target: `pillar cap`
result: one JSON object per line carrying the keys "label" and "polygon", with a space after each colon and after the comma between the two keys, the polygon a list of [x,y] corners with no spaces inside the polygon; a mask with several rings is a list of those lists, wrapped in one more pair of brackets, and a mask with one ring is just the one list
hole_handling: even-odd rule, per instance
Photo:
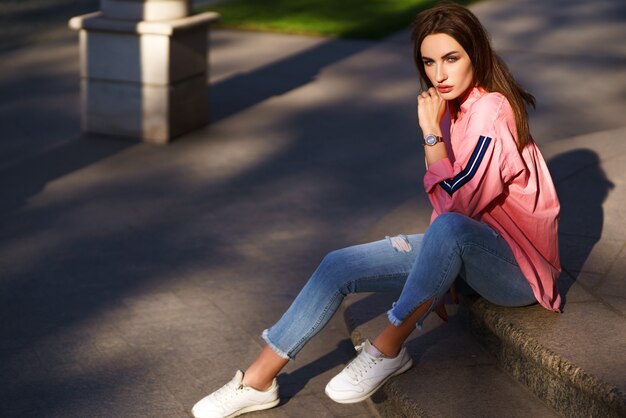
{"label": "pillar cap", "polygon": [[103,31],[144,34],[154,34],[170,36],[176,32],[190,29],[201,26],[206,26],[219,20],[220,16],[217,12],[206,12],[177,19],[162,21],[133,21],[105,18],[101,11],[73,17],[68,22],[69,27],[74,30],[82,30],[80,29]]}

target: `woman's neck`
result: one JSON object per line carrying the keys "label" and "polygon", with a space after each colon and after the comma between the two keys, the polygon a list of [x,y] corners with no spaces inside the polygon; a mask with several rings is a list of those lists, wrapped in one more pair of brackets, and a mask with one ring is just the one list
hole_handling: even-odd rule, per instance
{"label": "woman's neck", "polygon": [[471,86],[461,95],[457,98],[451,101],[451,106],[449,106],[451,119],[452,118],[456,120],[461,112],[461,107],[465,102],[471,95],[475,88],[479,90],[483,88],[476,86]]}

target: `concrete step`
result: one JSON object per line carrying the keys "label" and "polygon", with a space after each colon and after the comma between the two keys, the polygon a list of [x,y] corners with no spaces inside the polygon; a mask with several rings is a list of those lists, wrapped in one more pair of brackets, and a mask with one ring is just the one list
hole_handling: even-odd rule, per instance
{"label": "concrete step", "polygon": [[461,301],[468,309],[472,332],[489,352],[497,359],[498,366],[526,386],[537,396],[561,414],[570,417],[626,417],[626,398],[624,391],[626,378],[623,374],[626,363],[626,342],[623,338],[624,317],[599,304],[593,308],[588,304],[569,303],[563,315],[554,314],[538,306],[512,309],[496,306],[481,298],[465,298]]}
{"label": "concrete step", "polygon": [[[524,386],[501,370],[498,365],[498,358],[483,348],[470,333],[468,310],[455,305],[447,305],[450,318],[447,324],[432,314],[424,323],[423,331],[414,333],[406,343],[414,362],[414,367],[407,372],[390,380],[371,398],[382,417],[554,417],[559,415],[535,396]],[[366,338],[373,338],[386,324],[386,311],[397,295],[389,294],[362,294],[349,297],[344,304],[344,314],[354,345],[358,344]]]}

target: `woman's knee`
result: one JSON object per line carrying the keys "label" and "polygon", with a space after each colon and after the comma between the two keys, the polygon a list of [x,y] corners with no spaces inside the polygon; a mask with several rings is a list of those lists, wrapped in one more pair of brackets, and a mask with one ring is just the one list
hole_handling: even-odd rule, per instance
{"label": "woman's knee", "polygon": [[460,235],[464,231],[467,224],[467,221],[471,219],[464,215],[453,212],[448,212],[438,215],[428,228],[427,234],[434,235],[434,234],[441,235],[448,237],[455,237]]}
{"label": "woman's knee", "polygon": [[450,212],[439,215],[433,222],[426,233],[430,232],[431,238],[443,242],[453,243],[461,252],[468,246],[479,242],[483,244],[498,236],[497,232],[485,223],[476,220],[464,215]]}
{"label": "woman's knee", "polygon": [[349,256],[349,249],[338,249],[330,252],[323,258],[311,279],[311,280],[315,280],[316,283],[330,286],[338,289],[342,289],[346,286],[346,282],[349,281],[347,269]]}
{"label": "woman's knee", "polygon": [[340,262],[341,258],[343,258],[341,254],[342,250],[334,250],[329,252],[325,255],[320,263],[320,267],[324,267],[326,269],[330,270],[335,268]]}

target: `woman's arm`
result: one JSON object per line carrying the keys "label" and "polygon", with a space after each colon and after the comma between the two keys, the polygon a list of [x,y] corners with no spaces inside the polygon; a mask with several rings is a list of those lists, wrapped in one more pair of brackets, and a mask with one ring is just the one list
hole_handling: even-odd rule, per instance
{"label": "woman's arm", "polygon": [[[435,88],[431,88],[421,93],[418,97],[418,106],[417,110],[420,127],[424,136],[431,134],[438,136],[442,136],[440,125],[446,110],[446,101],[440,97]],[[440,160],[448,157],[445,145],[442,141],[433,146],[424,146],[427,167]]]}
{"label": "woman's arm", "polygon": [[[521,158],[517,150],[515,141],[501,110],[509,104],[503,96],[495,95],[483,99],[474,105],[470,114],[463,115],[467,122],[463,132],[456,132],[459,137],[454,140],[455,161],[453,165],[448,158],[435,159],[440,155],[437,149],[430,153],[430,160],[424,179],[424,186],[436,213],[455,212],[474,217],[499,198],[504,193],[507,183],[518,173],[512,173],[509,167],[510,163]],[[446,147],[441,144],[444,152]]]}

